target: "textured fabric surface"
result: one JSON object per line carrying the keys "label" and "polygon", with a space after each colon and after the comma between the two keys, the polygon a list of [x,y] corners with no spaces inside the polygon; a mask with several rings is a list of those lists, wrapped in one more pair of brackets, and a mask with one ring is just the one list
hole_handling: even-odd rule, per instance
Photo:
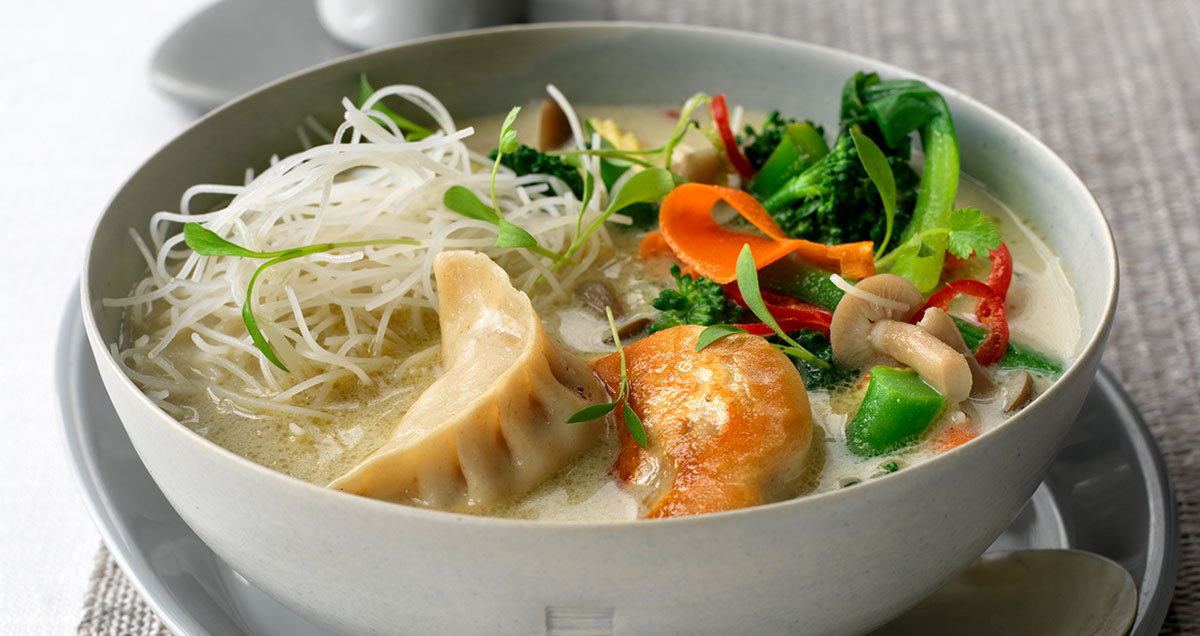
{"label": "textured fabric surface", "polygon": [[[667,2],[660,0],[613,0],[609,16],[620,19],[695,23],[770,33],[845,49],[883,60],[942,81],[978,99],[1026,127],[1056,151],[1080,174],[1107,214],[1117,240],[1121,270],[1121,300],[1104,362],[1127,388],[1162,446],[1177,493],[1182,533],[1182,561],[1174,599],[1163,634],[1200,634],[1200,378],[1200,280],[1192,275],[1200,270],[1200,139],[1200,3],[1193,0],[1124,1],[1120,0],[871,1],[819,2],[789,0]],[[162,630],[102,550],[80,634],[155,634]]]}
{"label": "textured fabric surface", "polygon": [[171,632],[166,629],[122,572],[106,548],[102,547],[96,557],[96,566],[92,574],[88,592],[84,602],[84,614],[78,628],[80,636],[170,636]]}

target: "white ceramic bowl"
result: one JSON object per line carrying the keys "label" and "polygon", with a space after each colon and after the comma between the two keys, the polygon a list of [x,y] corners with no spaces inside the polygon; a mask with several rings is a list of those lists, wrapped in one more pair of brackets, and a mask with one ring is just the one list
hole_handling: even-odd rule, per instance
{"label": "white ceramic bowl", "polygon": [[156,154],[119,191],[96,228],[82,278],[83,319],[105,385],[146,468],[181,516],[213,550],[254,584],[300,614],[335,632],[430,634],[609,634],[859,634],[899,614],[972,562],[1005,527],[1036,487],[1084,398],[1096,370],[1116,302],[1117,262],[1108,226],[1092,197],[1073,172],[1047,148],[1012,122],[940,84],[955,117],[965,171],[1029,219],[1056,250],[1073,276],[1083,319],[1083,350],[1058,383],[1003,426],[928,462],[849,489],[735,512],[649,522],[572,524],[475,518],[377,502],[318,488],[259,466],[209,443],[156,408],[118,368],[107,347],[118,335],[119,312],[101,306],[100,298],[124,295],[144,270],[126,229],[143,227],[156,210],[176,209],[183,189],[196,182],[238,182],[247,166],[261,168],[271,153],[296,151],[293,128],[309,113],[329,123],[339,119],[341,96],[353,94],[360,71],[378,84],[404,82],[426,86],[460,117],[500,111],[539,95],[551,81],[577,102],[675,103],[697,91],[726,92],[749,107],[782,109],[826,122],[835,122],[841,85],[855,70],[870,69],[888,76],[911,75],[886,64],[799,42],[720,30],[623,24],[585,24],[497,29],[436,38],[351,57],[282,80],[211,113]]}

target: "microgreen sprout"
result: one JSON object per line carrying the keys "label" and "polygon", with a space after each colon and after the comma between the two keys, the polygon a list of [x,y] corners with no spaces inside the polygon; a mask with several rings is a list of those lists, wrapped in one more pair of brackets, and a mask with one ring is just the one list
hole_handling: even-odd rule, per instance
{"label": "microgreen sprout", "polygon": [[618,394],[612,402],[587,406],[568,417],[567,423],[580,423],[594,420],[607,415],[623,402],[623,413],[627,428],[636,443],[644,449],[648,446],[646,431],[641,420],[629,405],[630,387],[628,376],[626,358],[620,339],[611,307],[606,307],[606,313],[619,359],[620,365],[620,382]]}
{"label": "microgreen sprout", "polygon": [[[765,324],[769,326],[785,344],[772,344],[776,349],[790,356],[801,359],[818,368],[828,368],[829,364],[816,356],[784,332],[768,309],[762,297],[757,274],[757,269],[750,246],[745,244],[736,262],[737,284],[747,308]],[[695,350],[699,351],[720,339],[738,333],[745,333],[745,330],[735,325],[719,324],[708,327],[699,334]]]}
{"label": "microgreen sprout", "polygon": [[498,234],[494,247],[507,248],[527,248],[539,255],[560,263],[565,262],[568,258],[554,252],[538,244],[536,240],[528,231],[502,217],[495,188],[496,180],[503,155],[511,153],[518,148],[517,134],[513,126],[522,107],[517,106],[512,108],[506,117],[501,128],[498,147],[492,169],[490,183],[491,206],[484,204],[474,192],[463,186],[457,185],[449,187],[443,197],[443,204],[449,209],[470,218],[490,223],[497,226]]}
{"label": "microgreen sprout", "polygon": [[876,260],[883,255],[893,232],[897,200],[897,189],[892,169],[885,154],[871,138],[860,131],[855,125],[850,131],[860,162],[880,195],[884,210],[886,223],[884,237],[875,251]]}
{"label": "microgreen sprout", "polygon": [[580,156],[591,156],[624,161],[647,168],[653,167],[660,162],[665,169],[670,169],[671,157],[675,148],[692,127],[699,128],[699,123],[691,118],[695,110],[711,101],[711,97],[703,93],[697,93],[687,100],[680,110],[676,125],[667,143],[660,147],[638,150],[624,150],[610,147],[554,151],[546,153],[555,156],[571,157]]}
{"label": "microgreen sprout", "polygon": [[[406,140],[411,141],[416,141],[432,135],[432,131],[396,113],[385,105],[381,99],[372,104],[372,110],[390,119],[401,131],[407,131]],[[364,74],[360,74],[359,91],[357,105],[361,109],[369,97],[375,92]]]}
{"label": "microgreen sprout", "polygon": [[724,324],[719,324],[706,327],[699,335],[695,347],[695,351],[699,352],[711,344],[727,336],[742,333],[748,333],[746,330],[736,325]]}
{"label": "microgreen sprout", "polygon": [[421,242],[410,239],[376,239],[357,241],[322,243],[270,252],[255,251],[236,244],[223,238],[212,231],[195,222],[185,224],[183,233],[186,244],[198,254],[205,256],[229,256],[246,258],[267,259],[252,275],[247,286],[246,296],[242,306],[242,318],[255,345],[269,361],[285,372],[290,372],[278,358],[259,327],[252,310],[253,288],[260,275],[270,266],[309,255],[341,248],[350,248],[380,245],[402,245],[419,246]]}
{"label": "microgreen sprout", "polygon": [[662,159],[665,167],[669,169],[674,149],[686,133],[689,126],[698,124],[690,118],[694,111],[701,106],[709,104],[712,98],[703,92],[695,94],[686,101],[681,109],[676,126],[670,138],[662,151]]}
{"label": "microgreen sprout", "polygon": [[[586,243],[587,239],[615,213],[625,208],[638,203],[651,203],[659,201],[666,197],[675,186],[674,178],[667,169],[652,167],[641,171],[629,178],[619,190],[614,194],[604,212],[598,217],[581,233],[577,234],[563,255],[563,259],[556,267],[567,261]],[[583,211],[581,210],[577,227],[582,227],[582,219]],[[587,197],[585,181],[585,199]]]}

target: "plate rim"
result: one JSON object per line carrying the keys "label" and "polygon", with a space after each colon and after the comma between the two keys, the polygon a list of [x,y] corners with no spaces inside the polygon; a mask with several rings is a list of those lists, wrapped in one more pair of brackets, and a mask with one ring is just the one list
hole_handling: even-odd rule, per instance
{"label": "plate rim", "polygon": [[[81,381],[79,366],[96,364],[88,346],[83,322],[80,284],[76,280],[59,326],[55,354],[55,385],[59,406],[59,434],[67,452],[70,468],[80,497],[107,550],[118,564],[122,572],[158,618],[171,632],[187,636],[210,633],[167,589],[141,551],[130,548],[119,535],[115,504],[102,485],[104,481],[99,475],[101,469],[84,442],[83,428],[90,424],[86,411],[80,411]],[[94,571],[89,577],[89,591],[94,582]]]}

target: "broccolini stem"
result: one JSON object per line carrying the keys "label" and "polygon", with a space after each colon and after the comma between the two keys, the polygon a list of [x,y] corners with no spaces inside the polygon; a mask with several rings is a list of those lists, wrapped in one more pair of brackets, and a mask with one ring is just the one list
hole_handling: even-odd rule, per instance
{"label": "broccolini stem", "polygon": [[[903,243],[917,234],[933,228],[948,226],[949,218],[956,197],[959,174],[959,154],[955,128],[944,100],[939,96],[935,98],[942,111],[921,129],[921,138],[926,160],[920,182],[919,191],[912,218],[901,237]],[[939,281],[944,261],[947,238],[944,234],[928,237],[926,244],[935,252],[930,256],[920,256],[916,251],[900,255],[889,272],[908,278],[924,293],[932,291]]]}

